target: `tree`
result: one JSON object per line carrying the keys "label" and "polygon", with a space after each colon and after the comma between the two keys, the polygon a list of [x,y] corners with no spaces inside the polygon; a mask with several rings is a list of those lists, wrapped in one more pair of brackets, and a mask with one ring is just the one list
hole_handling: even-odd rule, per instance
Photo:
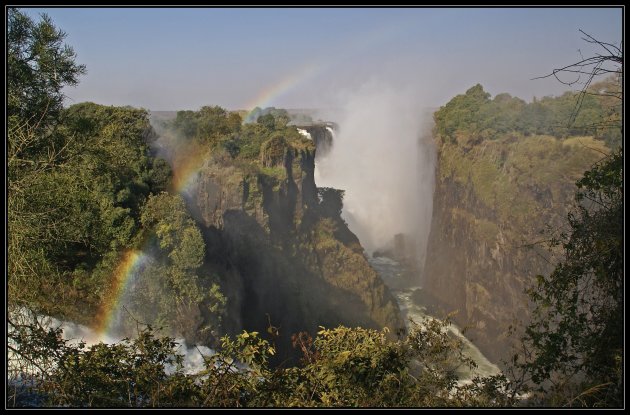
{"label": "tree", "polygon": [[266,127],[268,129],[272,131],[275,129],[276,122],[274,117],[273,114],[269,113],[268,114],[259,116],[257,119],[257,123],[262,125]]}
{"label": "tree", "polygon": [[140,109],[107,107],[87,102],[63,109],[62,87],[76,84],[78,76],[86,69],[74,62],[75,55],[70,47],[62,44],[65,35],[45,15],[37,24],[17,9],[9,9],[7,85],[9,89],[7,146],[8,194],[7,207],[8,227],[7,231],[8,247],[7,275],[9,306],[32,307],[40,312],[74,319],[82,323],[88,323],[98,306],[120,252],[134,244],[140,227],[140,208],[149,194],[165,187],[170,175],[169,167],[150,156],[148,142],[152,134],[147,112]]}
{"label": "tree", "polygon": [[[624,320],[623,286],[624,280],[623,253],[623,155],[621,147],[605,157],[585,174],[577,183],[576,201],[578,205],[568,216],[569,231],[553,237],[550,248],[561,247],[562,258],[549,276],[538,275],[536,284],[528,292],[535,306],[533,317],[526,329],[524,345],[532,354],[530,359],[523,360],[515,356],[519,366],[531,375],[532,381],[540,386],[539,390],[546,393],[545,404],[556,404],[574,406],[623,406],[623,342]],[[586,77],[583,94],[594,77],[612,71],[603,67],[609,64],[618,65],[613,71],[621,71],[622,58],[620,49],[611,44],[600,42],[587,35],[587,41],[598,44],[608,51],[610,55],[599,55],[556,70],[549,76],[566,72]],[[582,111],[583,100],[576,105],[576,111]]]}
{"label": "tree", "polygon": [[37,126],[37,130],[42,130],[55,119],[62,107],[64,96],[61,91],[64,86],[72,86],[78,84],[78,77],[86,72],[85,66],[75,63],[76,55],[71,47],[62,43],[67,34],[55,27],[48,15],[43,14],[40,21],[36,23],[29,17],[15,8],[8,8],[7,58],[7,85],[8,91],[7,112],[10,122],[10,126],[15,127],[21,123],[27,123],[31,126]]}
{"label": "tree", "polygon": [[[53,176],[50,172],[69,157],[68,136],[57,134],[55,129],[62,106],[63,96],[61,89],[66,85],[76,85],[78,76],[85,72],[85,67],[74,63],[74,53],[69,46],[62,44],[65,34],[54,26],[46,14],[38,24],[18,9],[8,8],[7,54],[7,86],[8,90],[7,113],[8,117],[7,150],[8,198],[7,202],[8,224],[8,272],[9,294],[13,300],[31,300],[40,290],[39,283],[44,281],[53,282],[58,268],[45,257],[44,251],[56,244],[80,239],[76,233],[70,232],[61,224],[68,213],[69,199],[64,193],[62,182],[71,186],[74,178],[62,172]],[[84,194],[74,193],[75,200],[84,198]],[[46,203],[50,201],[58,201],[57,205]]]}
{"label": "tree", "polygon": [[185,138],[190,139],[196,136],[198,127],[196,120],[196,116],[194,111],[186,110],[176,112],[176,117],[171,123],[167,123],[167,127],[170,127],[171,125],[178,134]]}
{"label": "tree", "polygon": [[320,202],[320,206],[322,213],[326,216],[335,218],[340,217],[343,207],[343,199],[345,192],[344,190],[327,187],[318,187],[318,195]]}
{"label": "tree", "polygon": [[8,373],[11,382],[7,390],[7,404],[14,406],[27,406],[37,397],[41,405],[70,407],[303,407],[480,406],[484,407],[513,405],[514,401],[506,392],[507,382],[503,375],[473,379],[470,384],[457,384],[456,367],[475,364],[462,354],[462,342],[447,333],[448,321],[428,320],[421,326],[415,325],[407,338],[396,341],[389,340],[387,331],[340,327],[328,330],[323,327],[314,341],[304,332],[293,336],[293,344],[303,352],[304,358],[300,366],[271,368],[268,359],[276,353],[275,348],[257,332],[243,332],[235,336],[224,336],[214,353],[203,355],[200,350],[187,352],[201,354],[194,371],[184,371],[184,358],[173,339],[168,337],[156,337],[151,327],[142,328],[134,340],[125,339],[115,344],[100,343],[86,348],[84,343],[69,342],[61,337],[61,329],[24,318],[9,321],[10,351]]}
{"label": "tree", "polygon": [[141,221],[146,238],[152,242],[145,244],[145,250],[155,257],[137,277],[129,293],[131,311],[147,323],[167,326],[169,333],[183,335],[190,339],[207,343],[217,340],[219,327],[226,303],[226,299],[222,294],[215,278],[200,272],[205,254],[205,244],[199,229],[187,212],[185,202],[181,196],[174,196],[163,192],[156,195],[150,195],[142,209]]}
{"label": "tree", "polygon": [[450,101],[446,105],[435,112],[434,117],[437,131],[441,136],[449,138],[454,141],[455,132],[459,129],[465,129],[476,133],[478,120],[477,115],[484,105],[488,104],[490,95],[484,91],[480,83],[476,85],[468,89],[465,94],[457,96]]}
{"label": "tree", "polygon": [[[621,44],[618,46],[614,44],[601,41],[581,30],[579,31],[584,35],[582,39],[589,44],[594,45],[600,50],[593,56],[583,58],[577,62],[555,69],[549,74],[534,78],[539,79],[554,77],[561,83],[568,86],[580,85],[580,89],[572,112],[567,123],[570,126],[574,124],[591,96],[600,97],[607,101],[611,114],[597,121],[582,126],[582,128],[588,126],[594,129],[621,129],[621,113],[620,108],[623,97],[621,81],[623,73],[623,54]],[[594,85],[594,81],[602,77],[608,78],[608,85]],[[607,98],[612,98],[613,104]]]}

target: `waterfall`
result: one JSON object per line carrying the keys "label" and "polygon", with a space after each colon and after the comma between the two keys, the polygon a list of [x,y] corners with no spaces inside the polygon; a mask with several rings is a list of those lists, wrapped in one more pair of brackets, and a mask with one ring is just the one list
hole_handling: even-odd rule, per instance
{"label": "waterfall", "polygon": [[[345,195],[342,216],[370,255],[378,250],[393,252],[399,261],[382,256],[369,258],[370,263],[393,293],[405,318],[411,318],[420,325],[430,316],[424,306],[413,302],[412,293],[423,285],[420,272],[424,264],[432,216],[436,158],[436,150],[431,133],[431,113],[418,104],[415,96],[377,84],[368,85],[349,97],[336,121],[340,129],[325,128],[334,136],[334,145],[327,154],[316,153],[315,185],[344,189]],[[486,376],[500,373],[499,368],[485,357],[474,344],[465,337],[458,327],[453,324],[447,330],[462,341],[464,354],[474,360],[478,365],[477,369],[459,368],[458,373],[459,383],[467,383],[476,375]],[[411,263],[407,254],[410,250],[413,257]]]}
{"label": "waterfall", "polygon": [[332,137],[333,143],[335,139],[335,133],[333,129],[329,126],[326,126],[326,130],[329,132]]}
{"label": "waterfall", "polygon": [[424,121],[427,117],[416,97],[405,91],[395,90],[385,85],[373,83],[365,86],[347,98],[342,110],[337,115],[338,131],[326,127],[334,136],[334,147],[322,158],[318,152],[316,162],[316,184],[320,187],[333,187],[345,190],[344,206],[342,216],[370,254],[385,249],[393,249],[396,235],[404,235],[407,247],[419,271],[423,266],[431,220],[435,158],[435,149],[429,135],[424,132],[430,128],[430,122]]}
{"label": "waterfall", "polygon": [[305,137],[310,140],[312,140],[311,134],[307,131],[303,129],[299,128],[297,128],[297,131]]}

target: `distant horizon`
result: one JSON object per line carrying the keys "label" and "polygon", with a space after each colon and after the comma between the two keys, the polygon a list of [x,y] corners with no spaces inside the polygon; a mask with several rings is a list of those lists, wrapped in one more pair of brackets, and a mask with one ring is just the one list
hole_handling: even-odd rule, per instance
{"label": "distant horizon", "polygon": [[[155,109],[125,104],[120,106],[130,106],[136,108],[141,108],[153,112],[167,112],[190,111],[197,111],[206,106],[218,106],[230,112],[249,112],[257,107],[247,108],[228,108],[218,103],[209,103],[203,104],[195,108],[161,109]],[[342,110],[344,106],[312,107],[286,107],[274,105],[258,107],[262,109],[270,108],[283,109],[289,111],[325,111]],[[556,98],[568,92],[576,92],[576,89],[566,86],[565,90],[558,93],[539,96],[534,96],[529,100],[520,96],[509,94],[513,97],[521,99],[527,103],[531,103],[535,100],[546,98]],[[440,105],[434,106],[424,106],[428,110],[436,111],[441,107],[447,104],[455,96],[465,94],[466,89],[450,97],[447,101]],[[66,100],[63,105],[66,107],[87,102],[91,102],[99,105],[110,106],[113,104],[100,103],[90,100],[70,103]],[[496,94],[491,94],[490,98],[492,99],[497,95],[510,92],[503,91]],[[603,76],[600,80],[604,80]]]}
{"label": "distant horizon", "polygon": [[572,89],[553,78],[531,80],[597,52],[597,48],[583,40],[581,30],[604,42],[619,44],[622,40],[623,9],[619,7],[561,8],[133,8],[39,8],[23,7],[23,11],[38,21],[40,13],[47,13],[57,27],[67,33],[66,43],[75,49],[77,63],[86,65],[88,73],[80,78],[78,86],[65,89],[68,105],[88,101],[106,105],[127,105],[164,111],[180,108],[198,109],[205,105],[217,105],[230,110],[272,106],[279,108],[319,108],[338,107],[350,95],[373,82],[402,93],[412,91],[420,106],[439,107],[479,82],[489,94],[509,93],[530,103],[534,97],[555,96]]}
{"label": "distant horizon", "polygon": [[[271,106],[269,107],[260,107],[262,111],[267,108],[272,108],[281,109],[289,111],[309,111],[328,110],[343,109],[341,108],[293,108],[277,107]],[[168,110],[160,109],[154,109],[144,108],[153,112],[166,112],[189,111],[197,111],[204,106],[193,109],[183,108],[185,109],[172,109]],[[234,112],[243,111],[251,111],[255,108],[246,109],[242,108],[236,109],[225,108],[220,105],[216,104],[203,105],[206,106],[218,106],[228,111]]]}

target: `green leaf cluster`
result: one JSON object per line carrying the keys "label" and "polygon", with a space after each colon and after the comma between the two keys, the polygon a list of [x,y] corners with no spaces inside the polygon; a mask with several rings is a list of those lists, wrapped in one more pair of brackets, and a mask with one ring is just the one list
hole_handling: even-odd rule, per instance
{"label": "green leaf cluster", "polygon": [[499,94],[492,99],[479,83],[462,94],[456,96],[434,113],[435,131],[444,139],[464,145],[468,142],[477,142],[489,139],[495,139],[510,133],[518,133],[526,136],[533,135],[549,135],[558,138],[580,135],[590,135],[605,141],[609,147],[614,148],[621,144],[621,103],[610,97],[610,93],[621,91],[620,79],[611,78],[590,86],[586,94],[567,92],[557,97],[544,97],[529,103],[505,93]]}
{"label": "green leaf cluster", "polygon": [[[459,384],[453,371],[457,366],[473,364],[461,353],[461,343],[447,334],[448,321],[430,320],[413,328],[408,337],[393,342],[386,331],[341,327],[330,330],[322,328],[314,341],[305,333],[293,335],[293,345],[304,352],[300,366],[271,368],[268,363],[276,348],[257,333],[244,331],[233,337],[223,336],[219,349],[209,355],[202,355],[203,367],[193,372],[186,372],[183,363],[184,358],[171,338],[155,336],[151,327],[140,330],[136,338],[113,344],[99,344],[86,348],[83,343],[76,344],[60,339],[60,329],[42,327],[33,323],[11,325],[12,356],[8,373],[16,375],[16,369],[38,360],[42,369],[34,376],[39,380],[27,387],[15,381],[9,386],[9,405],[27,405],[29,396],[37,396],[51,406],[100,407],[378,407],[508,406],[515,403],[510,385],[503,376],[473,379],[470,384]],[[49,353],[43,364],[35,344],[42,344]]]}
{"label": "green leaf cluster", "polygon": [[623,252],[623,150],[617,150],[586,172],[577,183],[576,199],[579,205],[568,216],[569,231],[555,236],[551,245],[562,248],[563,256],[551,274],[538,276],[536,284],[528,292],[535,305],[534,319],[527,327],[524,343],[532,353],[531,358],[522,360],[518,363],[547,394],[546,403],[574,406],[623,406],[623,356],[624,308],[623,293],[624,275]]}

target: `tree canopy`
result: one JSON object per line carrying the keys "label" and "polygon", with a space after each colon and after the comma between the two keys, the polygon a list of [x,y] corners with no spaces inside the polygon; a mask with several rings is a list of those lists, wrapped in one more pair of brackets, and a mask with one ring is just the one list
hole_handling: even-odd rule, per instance
{"label": "tree canopy", "polygon": [[269,367],[269,358],[275,354],[275,348],[260,333],[244,331],[234,336],[224,336],[215,352],[187,351],[202,357],[194,370],[184,367],[184,352],[172,338],[156,336],[151,327],[142,328],[134,340],[127,339],[115,344],[101,343],[88,347],[61,339],[61,328],[43,326],[40,321],[25,320],[20,323],[10,321],[11,355],[9,362],[9,376],[15,376],[27,369],[38,379],[28,386],[13,382],[7,392],[9,406],[27,406],[36,398],[42,405],[82,407],[397,407],[474,406],[491,407],[512,405],[515,401],[506,378],[501,375],[474,379],[469,383],[458,383],[455,371],[459,366],[475,364],[463,355],[461,341],[452,338],[445,329],[449,321],[430,320],[416,326],[404,340],[391,341],[386,330],[339,327],[332,329],[322,329],[314,340],[305,332],[293,335],[293,346],[302,352],[302,363],[292,367]]}
{"label": "tree canopy", "polygon": [[[620,78],[612,77],[605,80],[589,84],[585,96],[580,92],[567,92],[557,97],[544,97],[529,103],[505,93],[496,95],[492,100],[479,83],[460,95],[456,96],[434,114],[436,133],[448,140],[455,142],[463,135],[469,140],[495,139],[509,133],[519,133],[525,135],[549,135],[560,138],[578,135],[591,135],[606,142],[610,148],[621,146],[621,107],[617,101],[608,94],[600,94],[599,91],[609,91],[613,93],[621,89]],[[574,114],[575,106],[580,104],[580,111]]]}
{"label": "tree canopy", "polygon": [[[533,319],[527,326],[523,343],[524,355],[514,357],[518,367],[524,370],[539,387],[543,404],[571,406],[622,407],[624,403],[623,369],[624,349],[624,252],[623,228],[624,220],[623,199],[623,148],[619,147],[588,169],[577,183],[576,206],[568,215],[568,231],[552,231],[550,249],[560,248],[560,259],[550,275],[538,275],[536,283],[528,292],[534,305]],[[574,112],[576,120],[593,109],[588,104],[594,99],[611,99],[621,102],[622,96],[616,86],[601,87],[591,82],[597,77],[611,73],[621,74],[623,58],[620,48],[587,36],[586,41],[600,45],[608,54],[601,54],[553,71],[554,76],[567,72],[570,76],[587,77]],[[606,125],[610,119],[600,113],[594,119]],[[589,90],[595,86],[595,93]]]}
{"label": "tree canopy", "polygon": [[[9,309],[7,404],[28,407],[34,398],[40,405],[100,407],[213,406],[223,407],[304,406],[514,406],[517,392],[503,375],[458,382],[456,368],[475,364],[462,353],[462,343],[448,334],[448,321],[430,319],[412,327],[407,336],[393,340],[389,331],[341,327],[320,330],[314,339],[306,333],[295,333],[291,343],[302,352],[302,362],[295,367],[269,366],[275,347],[255,331],[220,337],[219,329],[226,304],[215,275],[204,266],[206,247],[201,231],[188,212],[183,197],[166,192],[172,175],[168,164],[150,151],[155,135],[146,110],[85,103],[63,108],[63,87],[75,85],[86,67],[76,63],[73,49],[63,43],[65,35],[45,14],[38,23],[17,9],[9,8],[7,42],[8,131],[7,136],[8,243],[7,274]],[[528,353],[513,360],[546,395],[543,404],[623,406],[623,153],[620,147],[590,169],[578,183],[577,207],[568,217],[569,230],[552,241],[565,254],[550,276],[539,276],[530,294],[536,309],[523,342]],[[571,119],[576,97],[573,93],[528,103],[504,93],[491,98],[478,83],[435,113],[437,134],[458,144],[466,134],[483,141],[514,130],[523,134],[550,134],[560,138],[588,130],[614,147],[621,143],[620,111],[607,106],[607,94],[579,96],[580,111]],[[217,106],[206,106],[197,111],[179,111],[166,131],[249,169],[254,174],[284,175],[294,153],[313,150],[313,144],[288,125],[287,110],[255,110],[257,123],[243,123],[240,115]],[[43,314],[88,324],[112,288],[112,277],[127,252],[142,250],[148,259],[131,285],[130,313],[143,318],[144,325],[136,321],[136,337],[113,344],[99,343],[90,347],[64,340],[60,328],[41,323]],[[215,353],[201,354],[202,370],[186,373],[175,339],[156,335],[156,330],[166,326],[194,341],[218,346]],[[320,188],[320,207],[325,216],[338,217],[342,208],[343,190]],[[588,82],[586,91],[618,91],[617,77],[599,84]]]}
{"label": "tree canopy", "polygon": [[7,46],[7,87],[8,91],[7,112],[11,126],[15,127],[23,123],[28,123],[30,127],[44,130],[55,119],[62,107],[64,97],[61,91],[64,86],[77,85],[79,77],[87,71],[84,65],[76,64],[74,50],[63,42],[67,34],[55,27],[50,17],[44,14],[39,22],[35,22],[25,14],[14,8],[8,8]]}

